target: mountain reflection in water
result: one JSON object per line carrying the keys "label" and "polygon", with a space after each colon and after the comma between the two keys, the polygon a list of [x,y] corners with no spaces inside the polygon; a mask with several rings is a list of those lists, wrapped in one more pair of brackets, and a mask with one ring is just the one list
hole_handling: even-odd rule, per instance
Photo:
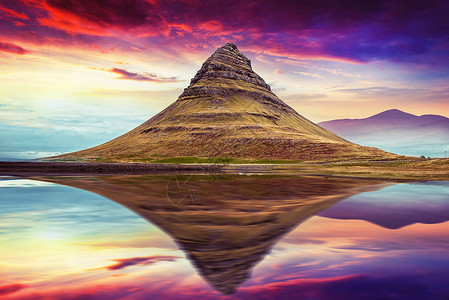
{"label": "mountain reflection in water", "polygon": [[417,223],[430,224],[435,224],[445,222],[449,220],[449,182],[438,182],[432,183],[426,182],[418,183],[408,184],[409,190],[404,191],[404,185],[394,185],[384,189],[381,197],[375,192],[362,194],[351,197],[319,214],[320,216],[338,219],[358,219],[368,221],[379,226],[390,229],[397,229]]}
{"label": "mountain reflection in water", "polygon": [[449,292],[447,284],[449,256],[449,221],[446,213],[449,201],[449,185],[444,182],[404,183],[396,184],[364,179],[282,176],[216,176],[212,175],[178,176],[149,176],[51,177],[44,178],[0,180],[0,298],[9,300],[70,299],[300,299],[447,299]]}
{"label": "mountain reflection in water", "polygon": [[183,250],[205,280],[217,290],[225,294],[232,294],[245,281],[250,277],[251,270],[270,250],[278,239],[305,220],[326,208],[351,195],[381,187],[372,188],[373,181],[357,181],[345,179],[329,179],[310,177],[230,176],[213,176],[185,175],[183,176],[135,177],[131,176],[125,177],[69,178],[45,179],[47,181],[79,188],[102,195],[128,208],[160,228],[172,237],[179,247]]}

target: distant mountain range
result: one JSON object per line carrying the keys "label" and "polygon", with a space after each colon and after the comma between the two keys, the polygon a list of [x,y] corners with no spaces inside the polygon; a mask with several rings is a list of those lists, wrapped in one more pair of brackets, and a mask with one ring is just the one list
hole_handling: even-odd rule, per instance
{"label": "distant mountain range", "polygon": [[445,157],[445,151],[449,152],[449,118],[438,115],[426,115],[418,116],[401,111],[397,109],[391,109],[364,119],[340,119],[317,123],[321,126],[337,134],[350,141],[366,146],[370,146],[377,147],[390,152],[405,155],[439,157]]}

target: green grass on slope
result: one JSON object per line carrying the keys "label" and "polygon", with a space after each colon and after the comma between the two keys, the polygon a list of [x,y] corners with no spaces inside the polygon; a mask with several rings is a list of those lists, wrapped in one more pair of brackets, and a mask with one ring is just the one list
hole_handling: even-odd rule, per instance
{"label": "green grass on slope", "polygon": [[149,158],[136,160],[140,162],[151,163],[161,163],[186,164],[193,163],[191,164],[202,163],[228,164],[287,164],[303,162],[300,160],[272,160],[268,159],[256,160],[252,160],[240,159],[228,157],[212,157],[208,158],[188,157],[176,157],[172,158],[158,159],[157,160]]}

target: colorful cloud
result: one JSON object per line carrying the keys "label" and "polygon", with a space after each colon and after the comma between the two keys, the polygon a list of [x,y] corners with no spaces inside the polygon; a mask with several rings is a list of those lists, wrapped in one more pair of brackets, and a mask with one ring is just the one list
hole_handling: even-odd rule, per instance
{"label": "colorful cloud", "polygon": [[128,30],[140,29],[147,34],[157,34],[162,28],[163,21],[154,9],[154,5],[149,1],[140,0],[132,1],[121,0],[112,2],[108,1],[73,1],[49,0],[44,3],[43,8],[47,13],[46,17],[39,18],[38,20],[41,25],[65,31],[72,34],[84,34],[100,36],[105,36],[124,33]]}
{"label": "colorful cloud", "polygon": [[128,71],[124,69],[117,68],[113,68],[106,71],[113,73],[118,74],[121,76],[117,78],[119,79],[123,79],[140,81],[161,82],[178,82],[177,77],[163,77],[153,73],[143,72],[145,73],[137,73]]}
{"label": "colorful cloud", "polygon": [[22,55],[28,53],[30,52],[26,50],[20,46],[10,43],[8,43],[0,42],[0,51],[2,51],[10,53]]}
{"label": "colorful cloud", "polygon": [[238,299],[340,299],[347,299],[355,296],[359,299],[424,299],[429,293],[426,286],[416,282],[412,279],[406,277],[400,278],[374,278],[370,276],[362,274],[355,274],[346,276],[323,278],[297,279],[288,280],[281,282],[274,282],[258,286],[243,288],[239,291]]}
{"label": "colorful cloud", "polygon": [[174,261],[180,257],[174,256],[149,256],[147,257],[138,257],[121,259],[117,259],[111,260],[116,262],[115,264],[104,267],[104,268],[112,271],[119,270],[126,268],[130,266],[139,265],[147,265],[162,261]]}
{"label": "colorful cloud", "polygon": [[[73,43],[89,44],[93,40],[102,43],[100,38],[113,37],[120,44],[138,40],[140,44],[150,48],[161,43],[170,48],[176,38],[176,46],[213,48],[227,40],[237,42],[245,49],[259,53],[300,58],[308,57],[323,60],[339,60],[351,62],[366,62],[380,60],[403,61],[436,65],[443,63],[434,58],[447,56],[446,42],[447,24],[446,15],[449,5],[446,1],[377,1],[373,2],[359,1],[336,2],[331,0],[286,2],[282,4],[272,0],[252,1],[230,1],[224,7],[221,1],[172,1],[120,0],[111,2],[99,1],[69,1],[57,0],[37,1],[24,0],[3,4],[0,9],[4,16],[0,31],[0,35],[16,41],[21,40],[29,41],[29,36],[35,36],[34,43]],[[67,36],[72,36],[71,40],[64,41]],[[13,21],[23,22],[20,26]]]}
{"label": "colorful cloud", "polygon": [[11,284],[0,286],[0,297],[1,295],[5,296],[19,291],[27,287],[26,285],[18,283],[13,283],[15,284]]}

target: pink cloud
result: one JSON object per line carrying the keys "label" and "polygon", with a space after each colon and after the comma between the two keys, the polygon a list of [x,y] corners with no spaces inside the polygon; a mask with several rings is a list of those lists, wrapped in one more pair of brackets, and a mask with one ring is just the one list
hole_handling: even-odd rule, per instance
{"label": "pink cloud", "polygon": [[0,286],[0,295],[8,295],[19,291],[27,287],[26,285],[15,283],[16,284],[12,284]]}
{"label": "pink cloud", "polygon": [[3,42],[0,42],[0,51],[21,55],[29,53],[29,51],[15,44]]}
{"label": "pink cloud", "polygon": [[121,259],[117,259],[111,260],[116,262],[115,264],[100,268],[98,269],[107,269],[112,271],[119,270],[126,268],[130,266],[139,265],[147,265],[152,264],[163,261],[167,261],[171,262],[174,261],[180,257],[174,256],[149,256],[147,257],[138,257]]}
{"label": "pink cloud", "polygon": [[[24,13],[15,11],[15,10],[0,6],[0,13],[7,17],[16,18],[24,20],[29,20],[29,17]],[[0,17],[1,19],[1,15]]]}
{"label": "pink cloud", "polygon": [[119,79],[123,79],[139,81],[160,82],[158,83],[165,82],[176,82],[178,81],[177,77],[166,77],[160,76],[154,73],[151,73],[147,72],[141,73],[131,72],[124,69],[118,68],[113,68],[106,71],[113,73],[120,75],[121,76],[117,78]]}

